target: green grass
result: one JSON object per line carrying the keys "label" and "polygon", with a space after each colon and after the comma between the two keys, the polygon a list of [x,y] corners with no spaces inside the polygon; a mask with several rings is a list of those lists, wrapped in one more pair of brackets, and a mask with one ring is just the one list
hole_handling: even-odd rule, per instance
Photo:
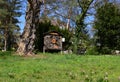
{"label": "green grass", "polygon": [[40,53],[40,54],[33,57],[22,57],[13,55],[9,55],[13,53],[7,52],[0,52],[0,82],[120,82],[120,56],[105,55],[101,56],[85,55],[86,56],[70,55],[51,54],[44,54]]}

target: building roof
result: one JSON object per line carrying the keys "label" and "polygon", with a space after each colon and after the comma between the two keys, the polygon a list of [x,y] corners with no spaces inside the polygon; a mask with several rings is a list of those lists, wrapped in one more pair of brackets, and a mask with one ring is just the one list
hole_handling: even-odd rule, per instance
{"label": "building roof", "polygon": [[56,31],[50,31],[43,34],[45,35],[43,36],[47,35],[51,35],[49,34],[53,35],[57,35],[62,36],[64,35]]}

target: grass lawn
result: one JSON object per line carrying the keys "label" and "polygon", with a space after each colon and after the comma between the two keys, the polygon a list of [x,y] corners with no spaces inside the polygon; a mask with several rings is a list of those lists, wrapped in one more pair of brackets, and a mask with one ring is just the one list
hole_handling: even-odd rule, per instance
{"label": "grass lawn", "polygon": [[120,82],[120,56],[105,55],[101,56],[89,55],[80,56],[76,55],[69,55],[51,54],[42,54],[42,53],[33,57],[23,57],[12,55],[10,55],[10,52],[0,52],[0,82]]}

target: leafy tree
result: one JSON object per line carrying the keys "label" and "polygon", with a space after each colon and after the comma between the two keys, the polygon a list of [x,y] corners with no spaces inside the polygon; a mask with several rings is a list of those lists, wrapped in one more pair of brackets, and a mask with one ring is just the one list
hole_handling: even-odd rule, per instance
{"label": "leafy tree", "polygon": [[87,33],[85,29],[85,23],[84,22],[85,18],[90,6],[94,0],[78,0],[79,7],[81,8],[81,13],[79,15],[76,20],[76,26],[74,40],[74,46],[73,44],[74,48],[73,47],[74,51],[73,49],[74,53],[77,53],[77,51],[79,48],[79,44],[81,44],[81,41],[84,40],[85,40],[86,36],[87,38],[86,33]]}
{"label": "leafy tree", "polygon": [[6,2],[4,0],[0,0],[0,7],[1,5],[0,10],[0,47],[2,48],[4,46],[3,43],[3,38],[4,40],[3,35],[3,29],[2,27],[3,21],[1,20],[5,18],[5,15],[7,15],[7,11],[4,7],[5,4],[6,6]]}
{"label": "leafy tree", "polygon": [[120,24],[119,26],[120,22],[120,10],[117,5],[108,2],[104,4],[97,9],[96,19],[94,27],[96,29],[96,33],[95,36],[97,37],[96,42],[97,45],[98,43],[97,47],[98,45],[97,50],[101,53],[111,53],[111,50],[118,49],[120,48],[120,39],[119,41],[120,33]]}
{"label": "leafy tree", "polygon": [[20,4],[21,6],[21,1],[19,0],[4,0],[0,1],[0,3],[1,9],[0,9],[2,12],[0,16],[1,17],[0,21],[1,23],[0,27],[1,31],[0,33],[2,37],[1,40],[4,44],[4,50],[12,49],[11,48],[13,45],[15,41],[16,43],[16,39],[14,38],[18,37],[19,33],[19,29],[20,29],[18,25],[16,24],[19,22],[17,18],[17,17],[21,16],[21,12],[19,12],[19,11],[21,7]]}

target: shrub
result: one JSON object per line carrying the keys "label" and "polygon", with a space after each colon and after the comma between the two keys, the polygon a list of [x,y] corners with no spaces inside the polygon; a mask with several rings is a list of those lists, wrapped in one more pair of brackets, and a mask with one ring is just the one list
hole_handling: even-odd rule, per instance
{"label": "shrub", "polygon": [[3,51],[5,52],[0,51],[0,56],[7,56],[11,55],[11,51]]}
{"label": "shrub", "polygon": [[97,48],[93,46],[93,47],[88,48],[86,51],[86,55],[99,55],[99,54],[96,49]]}
{"label": "shrub", "polygon": [[111,49],[107,48],[109,47],[104,47],[101,49],[101,53],[104,54],[111,54]]}

